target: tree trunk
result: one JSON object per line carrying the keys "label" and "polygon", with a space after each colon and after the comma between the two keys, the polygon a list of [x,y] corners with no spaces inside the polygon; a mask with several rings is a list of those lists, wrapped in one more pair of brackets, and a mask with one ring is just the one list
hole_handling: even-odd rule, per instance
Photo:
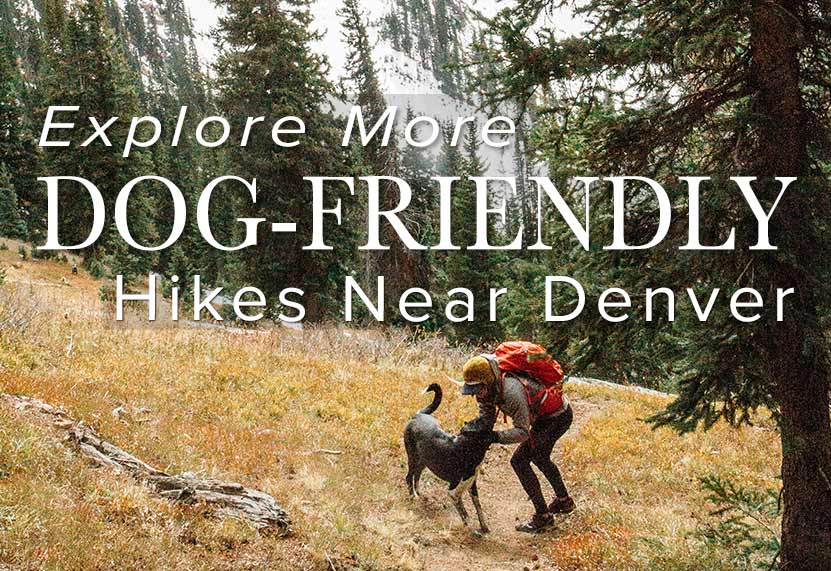
{"label": "tree trunk", "polygon": [[806,371],[801,371],[782,371],[779,387],[779,398],[782,417],[780,430],[783,450],[782,466],[783,494],[782,546],[781,553],[782,569],[789,571],[828,571],[831,567],[831,447],[831,432],[829,428],[827,367],[822,365],[815,370]]}
{"label": "tree trunk", "polygon": [[[781,562],[783,569],[789,571],[828,571],[831,567],[831,420],[829,416],[829,365],[823,345],[823,331],[818,319],[817,303],[802,264],[810,265],[816,256],[805,257],[812,247],[810,234],[803,230],[804,220],[818,194],[812,186],[807,134],[810,128],[800,87],[801,71],[798,58],[802,40],[798,17],[800,2],[791,0],[755,1],[751,11],[751,50],[754,91],[752,110],[760,119],[752,174],[760,177],[789,176],[799,177],[777,209],[778,230],[786,239],[791,251],[758,258],[771,281],[779,287],[794,287],[795,291],[782,323],[770,323],[765,346],[781,414],[780,428],[782,445],[783,508]],[[773,197],[767,192],[762,195],[772,202]],[[770,185],[771,190],[778,191],[778,185]]]}

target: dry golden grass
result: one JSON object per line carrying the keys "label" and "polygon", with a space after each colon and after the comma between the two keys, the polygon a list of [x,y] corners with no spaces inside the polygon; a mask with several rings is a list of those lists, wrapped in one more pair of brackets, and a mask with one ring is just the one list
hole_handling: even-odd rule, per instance
{"label": "dry golden grass", "polygon": [[[244,524],[210,519],[195,509],[167,505],[125,478],[92,467],[68,452],[47,428],[23,422],[17,413],[0,404],[0,563],[23,569],[348,569],[521,569],[537,555],[550,568],[575,570],[728,569],[719,553],[709,553],[686,535],[706,513],[696,478],[715,472],[752,485],[773,485],[778,454],[776,434],[763,428],[735,430],[719,425],[709,433],[678,436],[666,430],[653,431],[639,420],[663,406],[662,399],[614,389],[569,385],[569,393],[575,398],[579,427],[563,440],[560,463],[581,507],[552,534],[526,540],[512,531],[513,518],[527,513],[504,451],[492,451],[482,483],[483,502],[499,527],[489,539],[473,540],[459,526],[436,481],[427,481],[425,501],[408,501],[402,483],[405,463],[400,437],[404,422],[422,405],[421,388],[456,373],[466,353],[446,348],[438,337],[410,338],[404,333],[321,328],[298,332],[282,328],[249,332],[142,324],[116,325],[103,313],[97,299],[98,283],[84,275],[71,277],[67,263],[26,262],[9,274],[16,279],[0,289],[0,321],[4,300],[36,298],[43,313],[24,332],[4,334],[0,342],[0,392],[23,393],[62,406],[123,448],[160,467],[237,480],[273,494],[294,517],[296,533],[291,539],[263,538]],[[475,414],[475,405],[450,391],[436,416],[452,430]],[[129,414],[118,419],[111,412],[121,405]],[[17,247],[0,253],[8,264]],[[321,448],[341,451],[340,456],[322,453]]]}

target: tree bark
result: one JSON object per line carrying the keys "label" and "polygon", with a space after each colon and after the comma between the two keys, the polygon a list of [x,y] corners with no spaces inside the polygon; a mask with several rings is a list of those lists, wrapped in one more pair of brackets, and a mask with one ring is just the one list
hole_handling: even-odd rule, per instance
{"label": "tree bark", "polygon": [[[798,17],[802,2],[790,0],[756,0],[750,12],[751,33],[750,37],[754,94],[752,110],[759,118],[758,138],[751,173],[759,177],[794,176],[799,178],[777,209],[777,224],[782,236],[786,236],[791,251],[758,258],[771,281],[796,290],[783,322],[768,324],[765,346],[775,396],[781,410],[780,429],[782,446],[783,514],[782,526],[781,567],[787,571],[831,571],[831,420],[829,416],[829,365],[824,345],[816,298],[806,277],[810,264],[828,262],[809,255],[812,249],[810,233],[804,231],[804,217],[815,211],[816,187],[812,191],[811,168],[808,144],[809,122],[801,90],[801,71],[799,62],[802,34]],[[778,185],[770,185],[772,191],[778,190]],[[771,202],[776,197],[766,193]]]}

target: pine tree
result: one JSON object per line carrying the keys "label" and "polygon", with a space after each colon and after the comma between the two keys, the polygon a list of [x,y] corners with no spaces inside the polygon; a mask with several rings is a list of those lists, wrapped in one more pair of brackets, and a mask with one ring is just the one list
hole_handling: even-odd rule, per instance
{"label": "pine tree", "polygon": [[27,238],[27,225],[21,216],[19,211],[17,195],[9,183],[9,178],[7,173],[0,167],[0,236],[21,239]]}
{"label": "pine tree", "polygon": [[433,28],[433,14],[431,4],[429,0],[410,0],[409,7],[413,29],[416,38],[415,53],[422,62],[432,62]]}
{"label": "pine tree", "polygon": [[183,0],[175,0],[168,3],[164,15],[165,27],[167,31],[166,48],[166,67],[168,71],[166,79],[171,85],[175,86],[173,93],[180,103],[196,107],[196,111],[206,108],[206,91],[194,42],[194,33],[192,20]]}
{"label": "pine tree", "polygon": [[0,0],[0,38],[4,39],[3,43],[12,43],[12,40],[16,38],[18,32],[17,25],[17,19],[18,13],[14,0]]}
{"label": "pine tree", "polygon": [[[363,16],[356,0],[345,0],[339,12],[343,22],[344,38],[349,49],[347,56],[347,83],[356,96],[355,104],[360,105],[366,124],[374,125],[386,110],[386,102],[380,88],[372,58],[372,51]],[[384,224],[381,233],[381,244],[390,247],[386,252],[366,252],[365,284],[373,291],[377,276],[382,274],[385,278],[385,293],[390,312],[395,313],[398,298],[406,289],[426,284],[427,272],[424,257],[418,252],[407,248],[390,225]],[[398,172],[398,150],[394,140],[384,147],[377,138],[362,149],[362,162],[367,175],[378,176],[396,176]],[[400,195],[396,184],[390,182],[382,184],[381,195],[383,209],[392,209],[400,202]]]}
{"label": "pine tree", "polygon": [[[438,191],[435,183],[431,178],[435,173],[435,167],[432,155],[422,148],[404,144],[400,151],[398,171],[398,176],[409,183],[412,193],[412,198],[407,210],[407,224],[415,240],[421,244],[432,244],[437,240],[438,230]],[[413,262],[415,272],[406,278],[412,281],[405,287],[420,287],[429,291],[436,279],[435,272],[435,259],[430,251],[407,251],[408,256]],[[415,118],[414,110],[408,105],[404,121],[408,123]],[[424,327],[437,327],[437,322],[433,318],[420,324]],[[419,129],[415,129],[412,136],[418,140],[420,136]]]}
{"label": "pine tree", "polygon": [[[72,100],[80,106],[79,115],[95,117],[102,121],[112,116],[123,117],[139,116],[138,80],[127,63],[119,41],[114,35],[107,18],[102,0],[87,0],[79,5],[74,13],[67,18],[64,35],[50,61],[50,76],[46,81],[47,104],[57,104]],[[137,150],[126,159],[100,141],[81,148],[79,144],[93,133],[91,127],[79,125],[72,133],[72,145],[65,148],[50,148],[45,157],[48,171],[82,177],[97,185],[103,197],[110,224],[116,196],[127,182],[150,171],[146,153]],[[85,239],[92,224],[92,211],[86,191],[75,186],[67,186],[60,194],[61,236],[64,243],[77,243]],[[150,189],[137,187],[131,195],[128,211],[131,235],[140,243],[157,245],[159,236],[154,223],[154,195]],[[86,253],[93,256],[111,249],[115,252],[127,252],[117,243],[121,241],[114,229],[107,228],[103,235]],[[137,251],[129,253],[130,260],[121,265],[134,268],[133,258],[140,260],[145,270],[155,266],[157,255],[152,252]],[[126,138],[129,121],[118,121],[106,132],[110,140],[123,142]]]}
{"label": "pine tree", "polygon": [[[129,0],[125,5],[125,27],[135,47],[135,64],[141,62],[150,63],[149,69],[136,68],[148,75],[141,89],[141,105],[165,125],[175,124],[182,106],[189,108],[183,131],[187,133],[194,130],[200,117],[213,114],[208,99],[207,90],[194,45],[194,32],[191,16],[181,0],[166,3],[158,8],[143,9],[135,0]],[[175,149],[162,145],[156,145],[150,150],[155,174],[176,182],[188,205],[188,225],[176,244],[191,256],[190,263],[200,269],[217,268],[207,258],[217,259],[223,252],[204,247],[195,223],[195,209],[199,194],[208,179],[205,175],[211,164],[221,159],[226,151],[206,149],[198,145],[192,137],[183,137]],[[173,218],[172,203],[167,197],[157,203],[155,220],[159,235],[166,236],[171,230]],[[172,248],[159,253],[158,271],[170,275],[178,271],[173,262],[175,252]],[[207,271],[201,276],[207,284],[220,279],[219,275]],[[164,30],[163,39],[158,32],[159,28]]]}
{"label": "pine tree", "polygon": [[[827,184],[830,92],[826,79],[831,37],[826,23],[831,16],[827,4],[813,1],[727,2],[692,7],[664,0],[636,5],[622,0],[591,0],[579,12],[594,21],[593,31],[582,38],[557,39],[544,25],[536,32],[543,42],[531,43],[526,33],[546,7],[561,3],[527,0],[510,13],[504,11],[494,24],[504,50],[495,100],[526,99],[533,93],[558,85],[571,88],[550,111],[561,134],[549,140],[552,162],[560,159],[556,142],[565,130],[587,139],[580,162],[591,170],[582,174],[628,172],[663,180],[685,174],[714,176],[706,190],[709,230],[702,243],[720,244],[733,226],[736,230],[736,251],[686,255],[675,250],[687,240],[684,234],[671,236],[660,250],[609,254],[600,278],[614,274],[615,285],[635,290],[648,279],[680,290],[690,284],[729,293],[748,285],[765,292],[792,287],[799,294],[785,299],[784,322],[776,322],[772,307],[756,322],[747,324],[718,316],[704,325],[688,320],[639,327],[641,334],[665,341],[631,356],[652,363],[657,352],[678,384],[679,398],[653,420],[687,431],[723,418],[736,423],[750,420],[749,412],[763,404],[777,412],[782,443],[783,516],[781,564],[783,568],[817,571],[831,568],[831,422],[829,418],[829,351],[824,323],[831,308],[828,219],[831,209]],[[777,207],[770,238],[779,250],[760,252],[747,249],[755,242],[755,218],[725,178],[738,175],[759,176],[756,190],[764,204],[772,204],[780,189],[773,176],[799,177]],[[654,200],[630,200],[632,241],[652,236],[655,229]],[[685,188],[670,183],[667,188],[679,219],[686,215]],[[609,98],[610,111],[578,121],[581,110],[591,108]],[[615,336],[605,341],[608,348],[625,341]],[[613,82],[617,79],[629,85],[622,94]],[[600,219],[600,234],[610,224]]]}
{"label": "pine tree", "polygon": [[525,119],[521,115],[515,120],[516,130],[514,141],[514,174],[517,180],[517,194],[514,201],[516,205],[523,230],[523,244],[530,244],[534,242],[531,238],[534,227],[532,222],[531,211],[532,207],[530,193],[528,187],[528,168],[527,159],[528,151]]}
{"label": "pine tree", "polygon": [[[258,181],[257,205],[249,205],[240,213],[252,217],[261,217],[273,222],[296,222],[298,232],[291,234],[273,233],[261,223],[258,246],[240,252],[242,279],[248,284],[258,286],[273,300],[284,287],[303,287],[308,320],[318,319],[340,307],[335,300],[336,284],[348,270],[352,242],[348,226],[327,227],[326,240],[335,249],[327,251],[312,251],[303,249],[311,240],[310,189],[303,176],[341,176],[346,172],[345,159],[337,141],[337,122],[326,109],[334,88],[325,77],[326,61],[311,50],[309,44],[319,38],[313,29],[308,0],[294,0],[279,2],[256,0],[233,0],[222,3],[227,13],[219,20],[218,37],[224,48],[217,61],[218,107],[240,133],[246,117],[266,116],[266,125],[290,115],[301,118],[307,130],[296,147],[278,148],[266,131],[255,132],[246,148],[235,148],[230,158],[235,171]],[[335,188],[328,196],[331,201],[344,197],[337,194],[346,190]]]}
{"label": "pine tree", "polygon": [[[28,206],[32,193],[31,188],[32,184],[31,169],[36,156],[34,141],[28,129],[24,115],[23,98],[24,88],[16,61],[12,56],[12,48],[5,43],[4,39],[0,39],[0,188],[4,188],[2,217],[0,224],[7,235],[23,238],[27,237],[27,227],[20,217],[20,206]],[[17,188],[22,190],[25,202],[19,199]]]}
{"label": "pine tree", "polygon": [[[186,233],[192,239],[184,240],[194,273],[199,273],[206,282],[218,285],[231,285],[245,281],[243,261],[237,252],[228,252],[215,248],[198,235],[198,228],[191,227]],[[229,246],[241,243],[244,239],[242,226],[235,217],[246,209],[245,205],[251,200],[243,188],[233,189],[223,189],[221,196],[217,190],[217,199],[210,211],[211,231],[218,242]],[[204,180],[211,180],[234,171],[228,153],[221,152],[202,154],[196,157],[199,163]],[[191,226],[195,225],[195,212],[189,212]],[[177,268],[171,256],[169,274]]]}
{"label": "pine tree", "polygon": [[412,36],[413,32],[411,28],[411,18],[409,10],[409,0],[398,0],[397,5],[400,9],[400,26],[401,30],[400,34],[401,38],[400,40],[401,50],[408,55],[412,55]]}
{"label": "pine tree", "polygon": [[7,171],[19,171],[19,165],[22,160],[22,156],[25,151],[23,142],[22,123],[23,108],[21,100],[21,80],[11,46],[6,45],[5,38],[0,40],[0,165],[4,166]]}
{"label": "pine tree", "polygon": [[[428,151],[420,147],[404,144],[400,150],[398,172],[400,177],[408,182],[412,190],[412,199],[408,211],[408,220],[412,226],[412,233],[417,242],[424,244],[430,244],[435,242],[438,233],[437,229],[436,210],[438,206],[438,192],[435,182],[430,179],[435,173],[434,159]],[[405,123],[409,123],[416,117],[413,108],[408,105],[405,116]],[[420,129],[416,128],[412,134],[414,139],[419,140],[421,136]],[[432,264],[424,263],[426,271]]]}
{"label": "pine tree", "polygon": [[[63,0],[37,0],[32,11],[16,0],[0,0],[0,26],[9,32],[0,34],[1,115],[15,118],[8,138],[2,141],[16,152],[5,152],[6,169],[22,215],[28,223],[28,238],[37,244],[44,241],[46,200],[44,184],[36,180],[37,175],[51,173],[84,176],[103,187],[106,203],[111,206],[114,191],[129,177],[154,173],[175,181],[193,209],[208,161],[225,151],[208,153],[188,137],[183,137],[175,152],[161,144],[122,161],[114,147],[94,144],[75,157],[72,151],[53,149],[41,154],[33,138],[49,105],[81,101],[81,112],[105,120],[108,113],[121,116],[120,122],[107,130],[108,135],[115,145],[125,136],[130,116],[149,114],[159,117],[165,125],[174,123],[180,105],[188,105],[190,112],[186,133],[198,118],[207,114],[209,103],[194,44],[194,33],[189,14],[182,1],[158,4],[126,0],[123,11],[115,1],[67,3]],[[162,190],[157,201],[154,190],[136,189],[131,199],[131,231],[140,242],[152,243],[169,232],[172,218],[170,200]],[[62,237],[65,242],[85,235],[91,213],[85,192],[69,187],[62,194]],[[143,265],[165,271],[171,252],[165,251],[159,256],[133,253],[123,263],[115,261],[113,253],[127,251],[111,242],[121,238],[108,228],[95,248],[85,253],[128,267]],[[187,253],[195,253],[196,226],[192,222],[179,242]],[[90,134],[87,121],[78,121],[74,146]],[[104,182],[92,178],[103,172]],[[164,41],[156,30],[164,28]],[[114,179],[111,173],[124,175]],[[198,251],[210,257],[212,252]]]}
{"label": "pine tree", "polygon": [[130,43],[134,46],[137,51],[139,56],[146,56],[148,52],[147,41],[147,36],[148,30],[145,20],[145,16],[139,4],[138,0],[126,0],[124,7],[124,16],[125,30],[130,39]]}
{"label": "pine tree", "polygon": [[461,62],[461,52],[458,34],[463,25],[462,10],[451,0],[434,0],[433,43],[432,57],[434,73],[441,83],[444,92],[454,96],[462,95]]}
{"label": "pine tree", "polygon": [[390,41],[394,50],[399,51],[401,50],[402,31],[401,22],[399,18],[399,15],[394,8],[384,16],[382,22],[382,37]]}
{"label": "pine tree", "polygon": [[[454,125],[448,122],[443,130],[444,146],[440,170],[442,176],[457,176],[461,178],[454,186],[452,197],[452,230],[453,244],[461,249],[448,251],[443,258],[444,281],[440,289],[467,288],[473,293],[473,321],[454,322],[450,327],[454,338],[464,341],[479,342],[495,341],[501,335],[498,323],[490,321],[488,290],[498,282],[500,273],[499,257],[493,252],[485,250],[472,250],[466,249],[475,243],[477,236],[477,187],[469,177],[483,176],[487,168],[478,155],[481,143],[478,139],[475,125],[470,126],[465,136],[464,152],[451,142]],[[495,236],[492,225],[489,229],[489,236]],[[452,299],[463,299],[455,294]]]}

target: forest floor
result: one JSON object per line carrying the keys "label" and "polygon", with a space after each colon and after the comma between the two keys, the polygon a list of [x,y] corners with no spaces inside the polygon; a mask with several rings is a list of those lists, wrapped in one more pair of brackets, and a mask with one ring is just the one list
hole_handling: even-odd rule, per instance
{"label": "forest floor", "polygon": [[82,272],[72,276],[69,262],[20,260],[15,242],[7,241],[8,250],[0,250],[0,263],[7,268],[7,283],[0,287],[0,393],[25,394],[62,407],[119,446],[159,468],[237,481],[272,494],[292,516],[294,532],[288,539],[262,535],[244,523],[208,517],[201,509],[168,503],[122,475],[93,466],[70,451],[54,431],[0,402],[0,569],[293,569],[499,570],[685,570],[718,571],[736,568],[730,554],[701,541],[693,532],[712,519],[698,479],[712,474],[752,487],[776,487],[778,439],[770,421],[761,417],[756,426],[734,429],[719,423],[710,432],[678,435],[666,429],[654,430],[642,420],[666,405],[668,398],[617,388],[570,383],[566,389],[575,407],[576,423],[556,448],[556,458],[579,506],[575,513],[559,518],[555,529],[537,536],[523,535],[512,528],[532,510],[509,466],[511,447],[496,446],[489,452],[478,484],[493,533],[478,538],[462,526],[439,479],[424,475],[420,500],[408,499],[403,481],[406,466],[400,433],[405,422],[426,401],[420,390],[431,381],[441,382],[448,391],[436,416],[451,432],[476,413],[474,405],[441,380],[457,374],[468,352],[448,347],[440,337],[402,332],[314,326],[301,332],[279,327],[250,330],[149,324],[136,319],[118,325],[97,295],[101,283]]}

